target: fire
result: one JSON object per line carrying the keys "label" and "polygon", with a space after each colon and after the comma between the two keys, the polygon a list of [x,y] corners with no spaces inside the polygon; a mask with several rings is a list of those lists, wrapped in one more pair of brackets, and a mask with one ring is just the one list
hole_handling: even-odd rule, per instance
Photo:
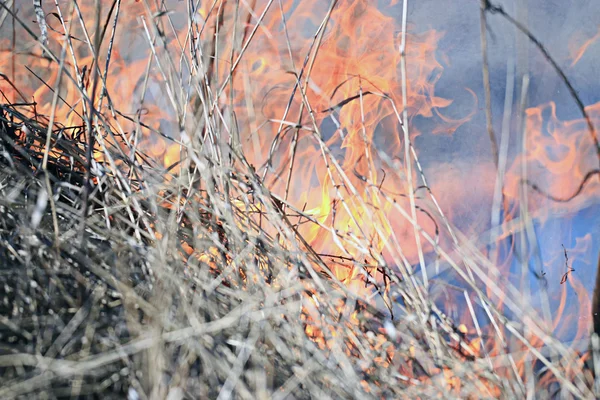
{"label": "fire", "polygon": [[[339,280],[359,296],[371,297],[375,286],[382,287],[385,307],[393,308],[391,295],[385,289],[386,274],[379,272],[382,265],[417,265],[420,251],[433,260],[434,244],[415,242],[413,225],[399,210],[410,210],[409,192],[416,196],[419,209],[416,220],[426,234],[448,247],[453,243],[449,235],[438,238],[444,216],[453,224],[470,211],[465,204],[469,196],[492,200],[496,172],[491,163],[469,166],[485,181],[470,192],[453,193],[461,175],[442,163],[431,189],[442,196],[447,213],[442,216],[423,187],[418,169],[412,166],[412,188],[405,173],[406,161],[403,124],[410,128],[410,140],[442,133],[451,135],[476,114],[477,95],[469,88],[475,105],[456,120],[446,116],[445,110],[452,110],[453,100],[436,95],[436,84],[444,73],[439,48],[444,32],[411,28],[407,34],[407,121],[399,113],[402,96],[400,41],[402,36],[397,19],[385,13],[396,1],[378,8],[376,2],[364,0],[340,0],[328,16],[327,1],[285,1],[280,7],[263,0],[235,8],[226,2],[212,8],[212,1],[202,1],[194,11],[202,29],[191,39],[176,15],[162,33],[149,30],[145,2],[134,1],[124,4],[109,61],[107,54],[112,39],[109,27],[95,61],[86,43],[78,39],[86,34],[66,1],[58,3],[70,29],[70,40],[54,21],[50,32],[53,53],[66,52],[63,77],[58,65],[38,55],[11,53],[13,57],[0,57],[0,69],[17,87],[32,89],[22,97],[5,79],[0,82],[0,90],[9,101],[35,100],[37,111],[67,125],[80,125],[92,88],[92,77],[100,74],[103,101],[92,99],[127,143],[156,159],[175,177],[185,170],[178,163],[185,150],[177,129],[202,129],[206,110],[193,109],[194,100],[210,92],[210,101],[235,114],[236,120],[226,122],[231,128],[220,139],[244,149],[246,158],[276,197],[303,214],[294,218],[298,231]],[[597,168],[597,155],[583,119],[561,121],[552,102],[525,110],[525,151],[514,156],[507,171],[504,194],[507,205],[503,223],[509,223],[522,207],[523,169],[530,171],[525,178],[556,198],[569,197],[589,171]],[[600,181],[594,177],[577,198],[568,203],[553,202],[538,193],[529,195],[526,206],[542,224],[556,214],[574,213],[598,201]],[[189,59],[173,60],[153,53],[150,42],[163,43],[165,48],[187,49],[194,40],[207,44],[216,36],[217,43],[212,54],[201,54],[203,71],[213,71],[212,82],[199,82],[200,73],[189,68]],[[487,341],[475,333],[479,328],[491,332],[493,327],[474,328],[470,312],[461,310],[456,334],[466,338],[460,342],[472,356],[497,355],[503,350],[492,333]],[[590,299],[580,279],[571,274],[561,293],[550,331],[560,331],[567,317],[567,286],[576,293],[578,304],[586,308]],[[306,295],[306,332],[320,346],[327,346],[327,339],[336,335],[335,328],[319,321],[318,300]],[[184,89],[179,93],[164,94],[163,75],[168,69],[179,70]],[[449,388],[459,394],[461,381],[448,370],[439,370]],[[230,32],[234,25],[245,31],[244,40],[230,40],[217,31]],[[596,126],[600,128],[600,102],[585,108]],[[593,36],[572,57],[574,66],[599,35]],[[205,263],[214,264],[216,251],[196,255]],[[373,334],[373,346],[382,346],[386,336],[382,332]],[[58,105],[53,108],[53,89],[61,80]],[[22,68],[13,68],[11,63],[31,66],[40,79]],[[576,337],[583,338],[587,327],[579,320]],[[430,120],[430,129],[421,131],[416,121]],[[187,242],[182,247],[188,257],[196,252]],[[184,6],[174,1],[170,8],[185,14]],[[517,359],[521,373],[529,354]],[[2,39],[3,50],[14,46],[8,39]],[[418,349],[411,345],[407,352],[413,359]],[[476,222],[464,230],[479,233]],[[572,254],[583,254],[579,240]],[[389,348],[389,359],[401,349]],[[536,346],[543,347],[542,340],[531,339]],[[245,210],[246,205],[239,201],[235,206]],[[396,245],[402,249],[401,253],[389,249]],[[162,131],[169,139],[155,134]]]}
{"label": "fire", "polygon": [[[549,103],[542,106],[528,109],[526,113],[526,129],[527,135],[526,150],[522,157],[516,159],[511,169],[507,193],[512,198],[516,198],[521,175],[519,172],[525,163],[528,169],[536,178],[536,184],[548,194],[557,198],[567,198],[577,191],[586,174],[598,167],[598,160],[593,142],[584,120],[580,119],[568,121],[561,121],[556,114],[556,107],[554,103]],[[544,196],[531,196],[531,206],[535,209],[541,209],[541,204],[547,204],[546,212],[566,212],[570,210],[577,210],[597,199],[599,181],[593,178],[583,189],[582,195],[567,204],[562,204],[554,202],[547,202]],[[585,108],[597,127],[600,122],[600,103]]]}
{"label": "fire", "polygon": [[572,62],[570,66],[573,67],[577,64],[588,50],[590,46],[594,45],[597,40],[600,39],[600,26],[598,31],[595,35],[588,39],[584,41],[584,42],[577,50],[572,52],[571,59],[572,57]]}
{"label": "fire", "polygon": [[[405,184],[393,178],[395,165],[386,164],[378,154],[383,144],[390,160],[402,152],[401,126],[394,116],[393,103],[399,104],[401,95],[399,42],[396,21],[373,6],[370,2],[341,2],[331,14],[331,26],[325,34],[322,45],[314,60],[309,77],[302,77],[300,83],[307,88],[305,95],[313,110],[314,116],[309,118],[306,109],[299,119],[302,97],[297,94],[286,113],[290,90],[297,81],[288,71],[291,65],[302,66],[304,54],[310,54],[312,40],[301,35],[308,20],[317,26],[315,6],[312,2],[302,2],[294,12],[294,18],[288,24],[293,59],[287,59],[284,41],[255,41],[246,55],[253,68],[250,88],[240,81],[238,90],[255,92],[263,113],[253,123],[266,126],[259,135],[250,131],[245,136],[249,142],[258,136],[261,152],[250,156],[251,164],[264,165],[275,145],[276,159],[272,160],[267,176],[273,191],[300,209],[304,208],[325,226],[307,226],[300,231],[320,253],[357,257],[362,252],[357,249],[339,249],[332,237],[334,230],[339,235],[356,235],[371,242],[373,252],[380,253],[392,227],[369,222],[391,214],[392,205],[388,202],[382,201],[372,194],[373,184],[390,193],[406,192]],[[430,117],[441,108],[449,106],[451,101],[435,96],[435,81],[441,73],[441,65],[436,59],[436,50],[441,34],[433,31],[410,35],[407,57],[412,60],[408,72],[409,79],[408,98],[410,119],[417,116]],[[303,130],[281,129],[281,124],[275,123],[284,116],[302,126],[310,126],[312,117],[320,130],[315,135]],[[323,158],[321,147],[324,143],[334,153]],[[337,269],[341,279],[349,278],[343,270]],[[243,109],[237,116],[243,121]],[[291,162],[295,168],[289,174]],[[365,202],[373,205],[364,209]],[[377,232],[374,225],[382,226]]]}

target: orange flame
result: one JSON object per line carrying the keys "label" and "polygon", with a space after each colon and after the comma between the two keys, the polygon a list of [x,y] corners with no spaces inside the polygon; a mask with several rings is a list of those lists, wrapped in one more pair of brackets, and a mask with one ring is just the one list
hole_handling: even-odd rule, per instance
{"label": "orange flame", "polygon": [[[365,279],[381,280],[371,267],[387,256],[386,244],[396,239],[410,264],[418,261],[413,226],[394,207],[409,208],[407,176],[403,176],[405,146],[402,125],[410,126],[410,137],[443,133],[451,135],[476,113],[477,95],[472,112],[453,121],[441,111],[451,107],[453,100],[437,96],[435,87],[443,72],[438,45],[444,33],[433,31],[407,33],[407,122],[395,117],[402,100],[398,23],[369,0],[341,0],[333,10],[314,60],[314,35],[327,12],[326,1],[285,1],[281,9],[270,9],[247,48],[244,41],[219,38],[216,53],[203,58],[214,70],[213,92],[228,78],[237,56],[241,59],[230,83],[216,101],[222,108],[234,108],[240,141],[248,160],[264,177],[272,192],[319,223],[299,225],[298,230],[339,279],[359,294],[369,294]],[[70,44],[58,26],[50,32],[55,54],[61,54],[60,44],[73,45],[77,66],[67,50],[64,70],[74,79],[61,78],[59,107],[52,111],[53,90],[59,79],[59,66],[41,57],[11,52],[11,57],[0,57],[0,71],[12,71],[7,76],[20,88],[31,89],[24,95],[37,101],[37,113],[49,115],[56,111],[56,120],[66,125],[80,125],[87,96],[91,96],[93,69],[106,76],[106,96],[100,110],[132,146],[141,148],[177,175],[182,146],[153,135],[151,131],[176,125],[173,108],[189,99],[164,95],[162,69],[170,68],[167,61],[153,56],[144,28],[145,4],[135,1],[122,12],[108,71],[105,67],[109,39],[104,40],[96,63],[82,38],[85,34],[77,22],[72,24]],[[597,157],[584,120],[560,121],[553,102],[526,110],[526,151],[514,160],[507,173],[504,191],[508,203],[519,205],[524,166],[528,168],[528,179],[555,197],[566,197],[575,192],[586,173],[597,167]],[[454,166],[440,165],[432,190],[449,194],[444,200],[451,221],[471,211],[462,205],[468,197],[492,199],[496,169],[491,164],[472,166],[484,182],[471,192],[455,193],[454,184],[463,178]],[[261,0],[238,14],[228,5],[219,17],[211,5],[212,1],[200,1],[196,19],[207,22],[198,39],[210,43],[219,25],[240,24],[247,40],[267,3]],[[568,203],[552,202],[540,195],[529,195],[529,208],[541,222],[554,213],[574,213],[598,199],[600,181],[594,178],[577,198]],[[306,333],[324,347],[326,337],[335,335],[335,329],[317,323],[319,318],[314,299],[307,299]],[[175,21],[172,32],[165,29],[166,49],[189,45],[186,27]],[[467,344],[475,355],[502,353],[501,344],[476,337]],[[566,285],[552,325],[558,331],[570,317],[566,314]],[[584,309],[590,301],[581,282],[571,274],[569,282]],[[417,221],[430,236],[435,236],[436,227],[431,218],[419,213]],[[468,336],[474,332],[468,313],[460,315],[459,333]],[[0,81],[0,90],[13,102],[20,97],[6,79]],[[435,121],[430,132],[420,132],[412,123],[417,117]],[[450,388],[459,394],[461,382],[446,369],[441,372]],[[573,53],[573,66],[600,36],[600,32]],[[600,126],[600,103],[585,108],[596,126]],[[29,65],[47,85],[24,69],[10,69],[14,58],[17,65]],[[587,322],[577,321],[577,337],[584,337]],[[197,71],[182,72],[190,82],[198,76]],[[1,49],[11,49],[10,39],[1,39]],[[214,263],[211,253],[198,256],[207,263]],[[587,236],[577,243],[579,248],[592,239]],[[198,111],[187,106],[189,120]],[[433,247],[423,244],[424,253],[432,252]],[[18,48],[27,45],[25,39],[18,39]],[[83,88],[78,88],[77,77],[83,77]],[[116,105],[121,114],[112,113],[111,105]],[[286,17],[286,27],[282,28],[282,12]],[[378,333],[373,342],[386,339]],[[184,12],[181,5],[172,4],[173,8]],[[188,256],[195,250],[183,246]],[[94,24],[90,16],[87,30]],[[413,169],[413,182],[419,176]],[[411,377],[408,366],[403,373]],[[68,15],[67,22],[77,16]]]}

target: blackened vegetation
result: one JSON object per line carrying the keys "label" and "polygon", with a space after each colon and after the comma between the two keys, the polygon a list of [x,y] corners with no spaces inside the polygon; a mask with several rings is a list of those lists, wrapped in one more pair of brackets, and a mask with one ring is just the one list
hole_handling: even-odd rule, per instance
{"label": "blackened vegetation", "polygon": [[[234,17],[233,31],[228,31],[227,14],[238,14],[238,2],[223,2],[213,9],[218,13],[208,44],[200,37],[206,21],[197,21],[198,12],[190,2],[187,49],[168,45],[167,9],[163,3],[143,20],[150,26],[151,64],[165,59],[190,61],[196,75],[191,102],[195,120],[191,129],[180,119],[182,164],[164,169],[161,161],[144,156],[129,133],[110,127],[113,118],[133,123],[140,130],[169,137],[141,121],[142,108],[136,118],[110,105],[105,113],[96,98],[110,95],[101,85],[95,65],[102,64],[103,54],[96,52],[94,62],[80,70],[82,92],[93,81],[85,116],[56,94],[72,114],[77,115],[82,126],[64,126],[38,114],[35,104],[4,105],[0,111],[0,399],[11,398],[244,398],[396,398],[483,397],[524,398],[535,390],[542,399],[549,379],[576,397],[587,397],[589,385],[570,351],[557,342],[547,346],[552,355],[561,355],[560,364],[541,354],[529,354],[525,361],[518,355],[531,343],[520,332],[537,340],[537,321],[517,311],[514,325],[483,292],[464,297],[470,307],[474,298],[473,328],[457,325],[439,307],[433,292],[420,284],[404,263],[389,266],[371,243],[376,239],[332,232],[333,238],[370,252],[360,259],[318,253],[299,232],[299,224],[317,224],[314,216],[296,209],[283,198],[275,197],[234,142],[224,143],[226,125],[237,118],[219,99],[234,78],[235,68],[259,25],[249,12],[242,24]],[[359,272],[370,294],[356,295],[328,267],[333,265]],[[219,81],[220,40],[242,43],[225,81]],[[188,99],[190,89],[177,68],[161,83],[179,99]],[[407,194],[387,192],[382,185],[355,171],[364,186],[378,190],[390,205]],[[469,242],[454,269],[460,272],[480,264]],[[104,37],[108,26],[116,27],[121,1],[113,1],[102,33],[93,35],[94,41]],[[315,52],[307,55],[292,93],[301,87],[300,77],[308,79],[319,46],[316,40]],[[334,112],[375,92],[367,91],[339,102],[325,112]],[[500,289],[490,274],[485,281],[465,280],[472,289],[479,283]],[[332,208],[345,206],[343,189],[339,186]],[[31,34],[24,22],[0,1],[0,6]],[[490,336],[480,330],[476,310],[490,328]],[[33,70],[25,66],[52,94],[57,92]],[[304,127],[302,116],[291,125],[290,133]],[[46,56],[60,65],[64,60],[48,49]],[[527,371],[530,358],[540,360],[540,367]],[[436,245],[440,229],[449,229],[434,222]],[[433,214],[415,204],[415,208],[433,220]],[[60,40],[75,40],[66,30]],[[108,46],[105,71],[110,71]],[[395,254],[404,257],[399,244]]]}
{"label": "blackened vegetation", "polygon": [[568,254],[566,249],[563,244],[564,255],[565,257],[565,263],[566,271],[562,277],[560,283],[563,284],[566,282],[570,273],[575,271],[571,266],[570,268],[569,263]]}
{"label": "blackened vegetation", "polygon": [[[82,151],[75,138],[82,128],[59,127],[52,132],[52,149],[45,171],[41,169],[47,128],[39,118],[27,118],[24,113],[31,113],[33,104],[21,107],[1,106],[0,122],[0,392],[3,399],[24,392],[46,391],[50,396],[63,397],[82,395],[107,390],[115,394],[126,392],[131,361],[126,358],[102,366],[90,374],[82,370],[80,376],[71,371],[72,363],[90,356],[112,350],[131,339],[122,293],[118,281],[138,290],[151,284],[150,272],[145,261],[146,253],[143,247],[129,246],[115,247],[112,238],[92,232],[84,247],[78,246],[79,192],[83,184]],[[59,243],[55,237],[50,206],[38,203],[38,198],[45,189],[44,174],[49,177],[59,230],[64,233]],[[36,227],[32,226],[32,216],[41,212],[41,220]],[[141,312],[137,319],[144,319]]]}
{"label": "blackened vegetation", "polygon": [[[47,143],[48,121],[35,111],[35,104],[1,105],[0,128],[0,397],[94,398],[100,394],[104,398],[166,398],[169,393],[180,391],[189,398],[215,398],[222,392],[247,398],[279,388],[293,392],[296,398],[311,398],[323,393],[346,399],[361,390],[360,381],[364,379],[390,398],[397,390],[417,391],[409,383],[398,384],[394,369],[372,362],[368,370],[356,368],[356,380],[346,381],[329,348],[338,340],[324,327],[333,326],[346,336],[344,352],[352,357],[392,361],[385,347],[375,347],[373,332],[380,331],[387,314],[356,299],[347,298],[339,288],[333,289],[324,270],[316,276],[304,256],[318,263],[316,252],[305,256],[281,249],[279,242],[246,217],[253,211],[240,209],[231,201],[219,201],[216,180],[205,175],[188,188],[176,190],[168,185],[151,199],[152,188],[161,183],[141,174],[149,169],[142,153],[133,162],[115,150],[111,154],[126,182],[100,156],[91,164],[85,158],[86,128],[54,125]],[[283,202],[270,196],[260,198],[261,186],[241,173],[234,181],[246,188],[247,200],[270,208],[272,212],[283,213]],[[86,167],[92,165],[88,211],[83,233],[81,227]],[[322,299],[316,308],[320,314],[318,321],[300,305],[306,296]],[[317,340],[306,335],[309,324],[324,337]],[[322,289],[310,289],[301,283],[317,279]],[[280,276],[292,270],[296,280],[286,284]],[[350,320],[349,315],[356,312],[360,319]],[[162,237],[152,236],[154,231],[163,231]],[[427,374],[415,365],[415,373]],[[233,223],[234,217],[248,225]]]}

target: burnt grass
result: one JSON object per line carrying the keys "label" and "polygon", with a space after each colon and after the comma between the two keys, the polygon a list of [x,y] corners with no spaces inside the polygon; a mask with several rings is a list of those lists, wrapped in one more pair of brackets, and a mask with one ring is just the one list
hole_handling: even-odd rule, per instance
{"label": "burnt grass", "polygon": [[[35,103],[0,104],[0,399],[21,398],[59,399],[66,398],[188,399],[205,398],[267,399],[356,398],[523,398],[534,392],[539,398],[592,397],[594,383],[591,361],[541,330],[542,322],[508,294],[516,310],[502,310],[480,288],[496,286],[497,273],[469,243],[450,256],[432,242],[436,257],[463,276],[457,298],[470,298],[487,328],[483,334],[473,311],[473,327],[460,326],[440,308],[447,303],[437,294],[453,291],[440,284],[425,288],[408,265],[388,265],[370,238],[334,233],[347,246],[366,249],[370,260],[319,254],[299,232],[299,224],[318,224],[314,218],[274,195],[245,157],[243,147],[222,139],[237,123],[234,111],[216,107],[218,80],[213,74],[219,40],[230,40],[226,28],[204,33],[219,38],[206,49],[207,72],[197,78],[197,97],[191,99],[179,73],[173,70],[172,89],[193,110],[189,129],[181,111],[179,115],[181,161],[167,168],[147,154],[111,124],[111,117],[150,134],[149,126],[117,110],[101,87],[100,79],[82,81],[79,91],[107,98],[108,107],[79,115],[80,125],[72,126],[38,113]],[[331,263],[358,270],[370,295],[353,294],[328,267]],[[383,182],[373,182],[354,171],[365,187],[376,188],[389,207],[397,205],[381,188]],[[159,27],[166,11],[148,17],[164,45],[166,30]],[[332,207],[343,207],[351,191],[341,183]],[[157,41],[152,50],[175,60],[182,56]],[[436,213],[436,235],[454,235]],[[373,92],[367,91],[320,112],[330,112]],[[487,3],[484,12],[509,16],[500,8]],[[480,269],[477,279],[463,275],[472,265]],[[62,67],[62,61],[45,47],[43,54]],[[345,177],[333,168],[327,170],[342,183]],[[306,127],[299,123],[284,129],[287,133]],[[329,151],[322,154],[328,165],[335,161]],[[75,114],[86,107],[64,104]],[[392,244],[395,254],[404,257],[401,246]],[[372,212],[378,206],[370,204],[358,212]],[[246,36],[251,30],[233,29]],[[194,28],[189,36],[198,41]]]}
{"label": "burnt grass", "polygon": [[[236,209],[228,218],[226,211],[231,205],[216,182],[223,169],[214,165],[197,181],[197,197],[167,184],[164,190],[151,192],[165,171],[144,163],[136,164],[116,150],[107,150],[119,163],[117,170],[102,162],[88,163],[85,157],[86,127],[53,126],[49,142],[47,119],[36,114],[34,105],[1,105],[0,124],[0,398],[216,398],[224,393],[226,398],[407,398],[442,394],[447,386],[435,383],[444,368],[465,383],[453,389],[459,396],[481,396],[484,382],[503,398],[515,396],[515,381],[503,377],[503,370],[491,370],[463,349],[469,341],[446,316],[432,305],[429,322],[417,319],[405,281],[386,276],[402,308],[392,323],[396,329],[389,333],[390,313],[351,297],[323,271],[311,270],[311,265],[322,261],[308,249],[306,259],[280,245],[262,226],[246,221],[247,210]],[[265,192],[251,170],[239,171],[230,183],[239,185],[266,209],[264,220],[287,221],[280,202]],[[318,306],[322,327],[333,327],[341,339],[325,334],[320,340],[306,334],[308,313],[302,300],[308,295],[333,304],[343,304],[342,308]],[[551,380],[539,388],[550,397],[558,395],[561,386]],[[192,200],[181,214],[173,214],[175,196]],[[158,227],[167,234],[152,237],[142,226]],[[544,364],[539,362],[537,381],[544,382]],[[285,283],[288,273],[294,273],[299,284]],[[431,349],[431,336],[436,335],[438,357]],[[129,175],[127,191],[119,174]],[[396,353],[387,352],[393,342]]]}
{"label": "burnt grass", "polygon": [[[81,218],[75,205],[85,178],[81,163],[72,162],[60,156],[83,156],[81,152],[67,136],[59,139],[45,172],[41,168],[43,155],[41,151],[46,132],[35,119],[30,120],[11,107],[3,107],[0,123],[0,238],[0,316],[0,357],[5,360],[12,355],[37,355],[64,360],[105,352],[132,339],[125,320],[125,313],[121,295],[112,284],[111,279],[121,279],[134,287],[142,287],[150,281],[143,246],[115,246],[115,241],[92,236],[83,242],[77,234],[57,246],[52,228],[53,223],[49,206],[36,204],[39,193],[45,189],[44,174],[49,176],[56,194],[56,207],[59,212],[58,226],[61,231],[77,230]],[[48,365],[44,367],[25,359],[21,364],[17,358],[14,366],[0,365],[0,380],[4,388],[21,383],[45,392],[50,397],[69,397],[73,394],[72,377],[62,378]],[[124,360],[106,365],[80,379],[80,393],[95,393],[100,388],[107,389],[116,396],[127,394],[128,363]],[[33,211],[43,214],[38,226],[32,228],[31,217]],[[70,188],[58,190],[59,184],[70,183]],[[28,136],[22,133],[21,126],[28,126]]]}
{"label": "burnt grass", "polygon": [[[126,192],[115,174],[97,162],[91,171],[85,157],[86,134],[84,126],[66,127],[58,123],[52,128],[47,161],[44,165],[49,120],[36,114],[34,104],[1,106],[0,123],[0,398],[215,398],[224,391],[235,398],[263,397],[276,388],[286,397],[309,398],[325,393],[342,399],[364,393],[359,380],[367,381],[389,394],[398,389],[389,389],[392,373],[369,375],[357,369],[356,381],[343,382],[340,376],[340,364],[326,361],[328,350],[315,344],[305,333],[306,317],[297,302],[306,288],[289,286],[287,295],[274,300],[270,287],[279,271],[297,269],[301,280],[311,280],[306,265],[270,242],[271,238],[259,229],[242,229],[213,216],[223,204],[202,196],[181,219],[171,239],[150,237],[140,230],[142,224],[157,226],[164,220],[173,220],[164,202],[172,194],[167,190],[160,192],[161,203],[142,193],[142,178],[128,179],[130,186]],[[373,319],[374,310],[356,304],[354,309],[364,311],[365,323],[353,323],[353,329],[362,335],[381,326],[383,316]],[[181,244],[194,245],[194,254],[209,254],[211,248],[219,248],[208,263],[184,255]],[[120,152],[112,151],[124,174],[133,170]],[[344,326],[343,316],[324,311],[323,315]],[[250,338],[254,351],[245,356],[243,342]],[[127,197],[138,199],[136,208],[126,207]],[[385,349],[371,349],[375,356],[386,358]],[[156,178],[153,170],[146,165],[147,179]],[[232,254],[238,254],[237,268],[231,268]]]}

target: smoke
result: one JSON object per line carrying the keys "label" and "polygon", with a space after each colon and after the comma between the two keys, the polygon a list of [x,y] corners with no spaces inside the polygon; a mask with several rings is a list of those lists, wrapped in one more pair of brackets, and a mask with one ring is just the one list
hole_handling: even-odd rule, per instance
{"label": "smoke", "polygon": [[[448,106],[436,110],[431,115],[411,118],[411,130],[415,137],[414,144],[434,193],[456,226],[473,238],[491,229],[493,193],[496,177],[486,125],[480,29],[480,2],[476,0],[449,2],[445,0],[408,1],[409,33],[423,33],[433,30],[443,33],[437,44],[436,58],[443,70],[435,69],[435,97],[452,100]],[[536,107],[553,101],[556,106],[556,118],[545,111],[542,115],[540,140],[548,136],[560,122],[581,118],[579,111],[561,79],[539,50],[512,25],[498,15],[487,14],[487,37],[493,126],[497,140],[501,138],[506,93],[512,93],[509,118],[505,119],[507,135],[507,172],[517,171],[522,139],[523,116],[520,108],[524,75],[529,77],[526,107]],[[564,71],[586,106],[600,101],[599,63],[600,43],[591,43],[580,57],[575,56],[586,41],[598,34],[600,16],[600,3],[595,0],[580,0],[576,5],[557,0],[499,1],[495,1],[525,26],[536,36]],[[600,203],[587,191],[588,201],[563,206],[563,212],[556,212],[558,206],[534,193],[529,194],[532,202],[541,212],[533,224],[539,246],[529,243],[529,250],[513,253],[526,258],[537,248],[547,277],[550,296],[563,290],[560,281],[563,264],[559,256],[563,245],[569,250],[576,247],[577,240],[588,235],[593,238],[600,236],[600,222],[589,217],[600,214]],[[114,60],[112,66],[124,84],[115,84],[115,89],[130,90],[128,70],[144,68],[149,49],[142,24],[135,14],[124,12],[123,16],[136,28],[123,31],[117,49],[122,55],[122,65]],[[600,248],[598,241],[591,240],[590,251],[573,258],[574,277],[582,282],[587,290],[592,290],[594,263],[588,263],[588,254],[594,261]],[[150,108],[153,101],[166,109],[170,106],[159,85],[149,81],[144,109]],[[544,173],[542,164],[538,169],[529,169],[529,177],[544,190],[552,188],[558,183]],[[397,21],[396,28],[400,26],[402,2],[380,2],[381,12]],[[306,17],[306,38],[311,36],[326,11],[326,2],[319,2],[313,19]],[[382,122],[382,129],[375,129],[374,143],[384,149],[394,145]],[[30,1],[18,0],[15,7],[27,22],[36,18]],[[578,167],[591,165],[594,159],[588,148],[579,148],[582,160]],[[298,1],[285,13],[288,18],[308,4]],[[461,120],[470,115],[468,122],[453,125],[445,131],[439,127],[448,126],[448,119]],[[262,76],[290,66],[282,62],[281,66],[270,64]],[[560,158],[562,142],[553,147],[550,140],[545,145]],[[368,43],[370,47],[362,50],[365,58],[377,48],[377,43]],[[143,105],[132,102],[129,112],[134,113]],[[520,279],[522,272],[513,264],[511,272]],[[265,38],[272,34],[267,27],[258,32]],[[49,27],[58,28],[53,18],[47,16]],[[82,36],[81,29],[74,23],[74,36]],[[140,78],[135,91],[142,91],[144,81]],[[11,37],[5,24],[1,38]],[[171,125],[162,122],[163,130],[170,134]],[[32,82],[39,83],[24,71],[20,73]],[[291,38],[301,37],[303,32],[290,32]],[[573,131],[565,130],[562,137],[569,138]],[[256,8],[261,10],[265,3],[259,1]],[[133,99],[139,99],[137,93],[128,95]],[[173,15],[176,26],[181,19]],[[410,68],[412,60],[409,55],[407,62]],[[507,89],[507,81],[515,82]],[[51,7],[44,5],[47,14]],[[532,263],[532,269],[541,269]]]}
{"label": "smoke", "polygon": [[[478,103],[474,117],[450,136],[429,135],[425,133],[430,128],[427,121],[414,121],[422,134],[416,139],[416,146],[441,203],[458,218],[453,221],[475,237],[491,228],[489,216],[492,210],[490,190],[496,178],[492,162],[491,146],[486,132],[479,17],[479,1],[461,2],[460,6],[449,7],[438,1],[410,2],[409,22],[415,30],[433,29],[445,32],[439,47],[444,70],[436,86],[436,95],[453,99],[453,104],[443,111],[455,116],[466,115],[473,102],[472,96],[464,88],[472,89]],[[581,114],[564,83],[540,51],[522,33],[500,16],[487,14],[489,68],[494,132],[499,140],[502,128],[504,103],[507,90],[507,77],[513,73],[514,86],[508,88],[514,99],[508,124],[509,139],[508,165],[515,167],[521,144],[523,122],[519,107],[524,75],[529,77],[526,107],[535,107],[553,102],[556,106],[556,116],[544,110],[536,139],[556,161],[561,161],[566,153],[559,140],[547,140],[552,133],[571,141],[583,140],[576,146],[579,170],[597,167],[596,155],[587,137],[582,139],[572,128],[567,135],[563,121],[580,120]],[[600,234],[600,224],[597,218],[600,206],[596,185],[581,196],[584,200],[558,205],[535,193],[528,193],[540,210],[539,218],[532,222],[536,243],[529,243],[528,250],[515,248],[512,254],[515,264],[511,268],[511,276],[521,280],[523,264],[535,270],[535,252],[542,261],[552,313],[563,300],[568,308],[581,304],[576,288],[578,283],[567,289],[559,282],[565,271],[562,245],[577,254],[571,258],[574,277],[590,294],[593,289],[594,262],[600,249],[599,240],[590,240],[585,252],[575,250],[585,238],[597,238]],[[599,31],[600,3],[593,1],[569,2],[537,0],[533,1],[496,1],[508,13],[523,23],[545,47],[565,73],[586,106],[600,102],[600,82],[597,78],[599,69],[600,40],[592,41]],[[569,179],[557,175],[551,177],[541,164],[537,169],[530,169],[529,177],[543,189],[572,191],[579,178],[571,174]],[[577,323],[570,329],[559,329],[563,339],[573,339]],[[532,290],[542,290],[542,284],[530,275]],[[540,306],[540,295],[533,295],[533,302]],[[582,319],[588,319],[584,311],[575,311]],[[560,300],[563,290],[567,290],[565,298]],[[582,53],[585,41],[591,41]]]}

